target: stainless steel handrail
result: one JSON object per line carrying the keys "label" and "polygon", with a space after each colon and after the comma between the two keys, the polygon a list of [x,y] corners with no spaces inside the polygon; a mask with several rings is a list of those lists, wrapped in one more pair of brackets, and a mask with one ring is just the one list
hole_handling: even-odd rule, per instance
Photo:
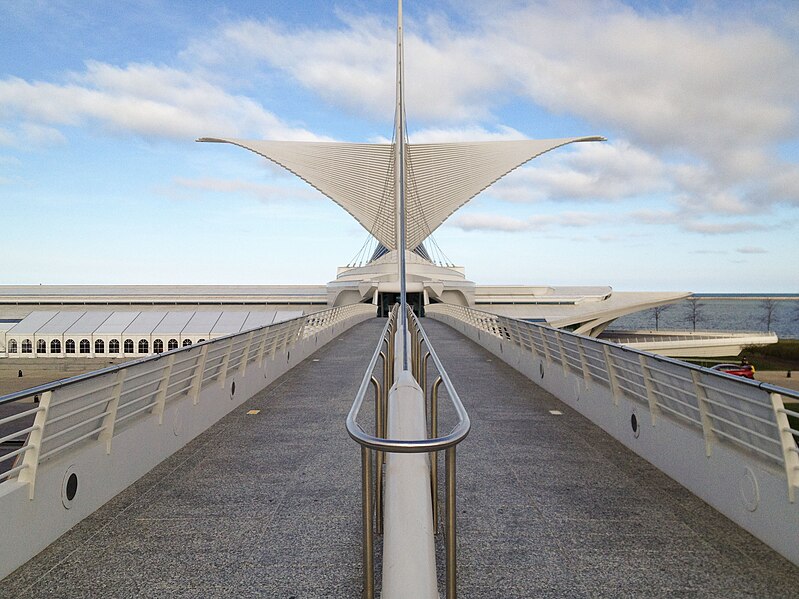
{"label": "stainless steel handrail", "polygon": [[[425,439],[409,440],[388,439],[378,436],[385,428],[385,420],[380,426],[380,420],[386,418],[388,391],[392,384],[385,378],[381,395],[379,382],[372,376],[379,357],[383,356],[385,365],[389,362],[381,350],[388,337],[389,349],[393,346],[391,337],[395,333],[398,308],[396,304],[383,330],[346,420],[347,434],[361,446],[362,472],[364,597],[370,599],[374,597],[373,527],[372,510],[376,511],[379,517],[382,511],[382,488],[380,467],[382,453],[435,453],[445,450],[446,480],[446,547],[447,599],[455,599],[457,595],[456,572],[455,448],[469,433],[471,426],[469,416],[417,317],[408,309],[409,320],[413,325],[412,359],[408,362],[422,383],[426,406],[427,399],[426,368],[428,358],[432,358],[439,375],[432,387],[431,400],[431,435],[437,435],[437,399],[439,386],[443,383],[459,421],[448,434]],[[364,431],[357,420],[370,384],[375,388],[377,435],[372,435]],[[431,461],[431,480],[435,528],[437,532],[437,459]],[[377,450],[379,487],[375,489],[376,501],[372,497],[372,462],[370,450]],[[423,358],[420,353],[422,345],[427,346],[427,353]],[[377,521],[378,533],[382,528],[382,522]],[[425,374],[419,375],[423,364]],[[384,367],[384,376],[388,369]]]}

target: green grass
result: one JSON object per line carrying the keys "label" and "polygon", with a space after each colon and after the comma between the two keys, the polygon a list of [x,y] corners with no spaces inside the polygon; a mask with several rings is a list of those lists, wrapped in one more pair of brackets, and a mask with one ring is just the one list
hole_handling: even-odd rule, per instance
{"label": "green grass", "polygon": [[758,370],[799,370],[799,340],[793,339],[781,340],[775,344],[758,347],[749,347],[745,348],[741,355],[746,357]]}

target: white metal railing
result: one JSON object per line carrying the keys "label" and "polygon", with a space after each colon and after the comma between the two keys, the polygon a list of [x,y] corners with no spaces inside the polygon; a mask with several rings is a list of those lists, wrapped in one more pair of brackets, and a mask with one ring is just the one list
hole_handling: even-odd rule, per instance
{"label": "white metal railing", "polygon": [[544,325],[501,316],[450,304],[434,304],[426,307],[428,317],[446,316],[475,328],[479,335],[486,334],[514,344],[546,363],[610,389],[616,403],[621,395],[648,408],[654,425],[659,417],[673,418],[702,432],[708,456],[714,441],[725,442],[748,454],[781,466],[786,474],[789,499],[793,503],[796,489],[799,485],[799,405],[799,393],[769,384],[749,380],[597,339],[578,335]]}
{"label": "white metal railing", "polygon": [[297,341],[311,337],[354,316],[375,310],[373,305],[355,304],[330,309],[282,322],[176,349],[168,352],[0,397],[0,404],[33,400],[31,407],[0,420],[3,430],[13,430],[0,438],[0,445],[13,450],[0,455],[0,485],[13,480],[31,483],[29,494],[33,498],[37,465],[93,442],[106,442],[106,451],[110,454],[113,436],[139,419],[155,414],[161,419],[168,403],[189,396],[196,405],[201,391],[208,385],[222,383],[235,373],[243,374],[250,364],[261,365],[264,360],[292,347]]}
{"label": "white metal railing", "polygon": [[[388,454],[430,454],[429,478],[433,530],[439,531],[438,455],[442,450],[445,454],[445,523],[446,599],[457,599],[456,533],[456,447],[469,434],[471,422],[463,405],[418,318],[407,308],[407,314],[410,331],[409,372],[418,383],[426,420],[429,414],[429,427],[425,436],[415,439],[389,439],[389,399],[393,394],[392,383],[397,384],[400,372],[395,372],[395,346],[397,333],[402,334],[398,320],[399,305],[395,305],[388,318],[346,420],[347,432],[361,447],[362,483],[362,503],[363,599],[372,599],[375,595],[374,572],[374,534],[384,534],[384,464]],[[439,388],[443,385],[458,421],[448,433],[441,435],[438,428],[439,416],[438,404]],[[374,388],[374,434],[367,433],[357,421],[370,386]],[[428,359],[432,359],[438,375],[428,389]],[[382,386],[374,374],[379,358],[382,362]],[[397,590],[383,588],[383,596],[389,594],[396,595]],[[384,545],[384,560],[389,551]]]}

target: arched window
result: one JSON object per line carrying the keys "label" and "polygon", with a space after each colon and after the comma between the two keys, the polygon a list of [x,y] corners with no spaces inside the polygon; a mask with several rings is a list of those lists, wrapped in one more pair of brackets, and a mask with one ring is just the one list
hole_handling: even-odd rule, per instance
{"label": "arched window", "polygon": [[103,340],[99,339],[98,339],[96,340],[95,341],[94,347],[95,349],[95,353],[99,353],[101,354],[105,352],[105,345]]}
{"label": "arched window", "polygon": [[81,355],[82,354],[87,354],[91,352],[91,347],[90,343],[88,339],[82,339],[79,346]]}
{"label": "arched window", "polygon": [[24,353],[32,353],[32,343],[30,339],[26,339],[22,341],[21,346],[21,352]]}
{"label": "arched window", "polygon": [[114,339],[109,342],[109,353],[114,354],[118,354],[119,352],[120,344],[118,340]]}
{"label": "arched window", "polygon": [[37,353],[42,353],[42,354],[47,352],[47,344],[45,340],[41,339],[40,338],[37,342]]}
{"label": "arched window", "polygon": [[175,339],[170,339],[168,342],[168,350],[173,350],[178,348],[178,341]]}
{"label": "arched window", "polygon": [[61,353],[61,344],[60,340],[56,339],[55,339],[51,341],[50,346],[50,353],[54,353],[55,354]]}
{"label": "arched window", "polygon": [[163,341],[160,339],[156,339],[153,343],[153,349],[154,353],[162,353],[164,350]]}
{"label": "arched window", "polygon": [[76,351],[75,341],[71,339],[68,339],[65,343],[65,353],[69,354],[73,354],[77,352]]}
{"label": "arched window", "polygon": [[138,353],[142,354],[143,353],[148,353],[149,351],[149,344],[147,340],[145,339],[141,339],[138,344]]}
{"label": "arched window", "polygon": [[17,341],[12,339],[13,340],[9,340],[8,345],[8,352],[11,353],[17,353],[18,348]]}
{"label": "arched window", "polygon": [[124,342],[124,353],[128,354],[134,352],[134,345],[132,340],[127,338]]}
{"label": "arched window", "polygon": [[189,339],[185,339],[182,344],[183,348],[184,347],[192,345],[192,341]]}

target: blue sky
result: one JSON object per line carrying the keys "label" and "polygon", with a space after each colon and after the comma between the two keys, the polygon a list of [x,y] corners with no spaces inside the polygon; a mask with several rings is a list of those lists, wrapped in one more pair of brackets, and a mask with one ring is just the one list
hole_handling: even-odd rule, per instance
{"label": "blue sky", "polygon": [[[473,200],[434,233],[439,247],[477,283],[608,285],[620,290],[684,290],[712,292],[798,292],[799,276],[799,8],[794,1],[750,4],[742,2],[479,2],[405,2],[407,109],[412,141],[542,138],[603,134],[609,141],[557,150],[526,165]],[[198,136],[224,136],[263,139],[381,141],[390,136],[393,116],[394,2],[102,2],[0,2],[0,204],[4,234],[0,243],[0,284],[252,284],[325,283],[358,253],[368,234],[342,209],[264,160],[235,147],[193,143]]]}

